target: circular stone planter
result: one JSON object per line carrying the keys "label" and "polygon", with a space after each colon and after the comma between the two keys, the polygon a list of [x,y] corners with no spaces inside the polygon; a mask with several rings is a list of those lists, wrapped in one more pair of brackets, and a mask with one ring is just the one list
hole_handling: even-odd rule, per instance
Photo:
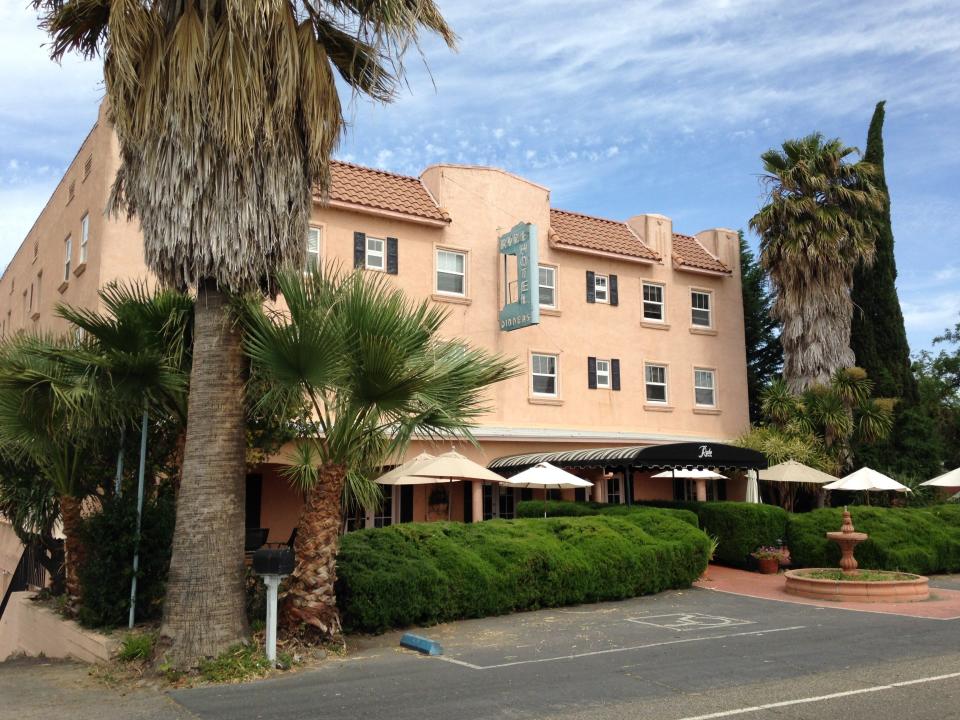
{"label": "circular stone planter", "polygon": [[813,599],[840,602],[861,602],[865,603],[922,601],[929,598],[928,577],[903,573],[889,573],[891,577],[909,575],[910,579],[882,581],[857,581],[855,574],[848,580],[818,579],[804,576],[808,573],[835,569],[807,568],[785,572],[786,583],[785,591],[790,594]]}

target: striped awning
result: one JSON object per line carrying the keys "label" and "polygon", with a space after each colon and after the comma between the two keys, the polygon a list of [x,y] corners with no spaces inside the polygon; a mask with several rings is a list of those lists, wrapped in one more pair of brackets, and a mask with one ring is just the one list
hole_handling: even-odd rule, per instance
{"label": "striped awning", "polygon": [[513,455],[495,459],[487,467],[501,474],[513,474],[541,462],[548,462],[556,466],[570,468],[609,467],[655,468],[660,469],[680,468],[721,469],[765,469],[768,465],[766,457],[757,451],[720,443],[693,443],[611,447]]}

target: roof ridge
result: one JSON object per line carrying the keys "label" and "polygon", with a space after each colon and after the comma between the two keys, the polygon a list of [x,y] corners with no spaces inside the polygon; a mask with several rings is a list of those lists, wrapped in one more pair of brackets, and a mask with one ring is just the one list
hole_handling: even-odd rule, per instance
{"label": "roof ridge", "polygon": [[575,211],[566,210],[559,208],[550,207],[550,211],[555,212],[582,217],[585,218],[629,227],[625,221],[610,219]]}
{"label": "roof ridge", "polygon": [[346,161],[334,159],[330,162],[336,164],[354,168],[356,169],[415,182],[422,184],[422,180],[418,177],[403,174]]}

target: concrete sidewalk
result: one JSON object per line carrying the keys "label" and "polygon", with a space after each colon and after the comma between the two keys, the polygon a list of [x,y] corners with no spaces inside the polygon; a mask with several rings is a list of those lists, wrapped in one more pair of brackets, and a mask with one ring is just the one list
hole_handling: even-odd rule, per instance
{"label": "concrete sidewalk", "polygon": [[960,590],[946,588],[941,586],[955,584],[952,578],[939,583],[937,578],[931,578],[931,594],[929,600],[916,602],[882,602],[878,603],[832,602],[804,598],[785,593],[785,580],[782,574],[766,575],[711,564],[704,575],[694,585],[704,589],[755,598],[838,609],[944,620],[960,619]]}

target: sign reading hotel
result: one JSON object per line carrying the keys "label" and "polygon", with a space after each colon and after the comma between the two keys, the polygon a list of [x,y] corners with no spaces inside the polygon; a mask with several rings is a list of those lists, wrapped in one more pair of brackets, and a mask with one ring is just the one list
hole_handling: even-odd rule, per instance
{"label": "sign reading hotel", "polygon": [[539,324],[539,294],[538,247],[536,227],[529,223],[519,223],[498,239],[498,251],[503,257],[504,299],[499,314],[500,329],[504,331],[510,331],[533,325]]}

